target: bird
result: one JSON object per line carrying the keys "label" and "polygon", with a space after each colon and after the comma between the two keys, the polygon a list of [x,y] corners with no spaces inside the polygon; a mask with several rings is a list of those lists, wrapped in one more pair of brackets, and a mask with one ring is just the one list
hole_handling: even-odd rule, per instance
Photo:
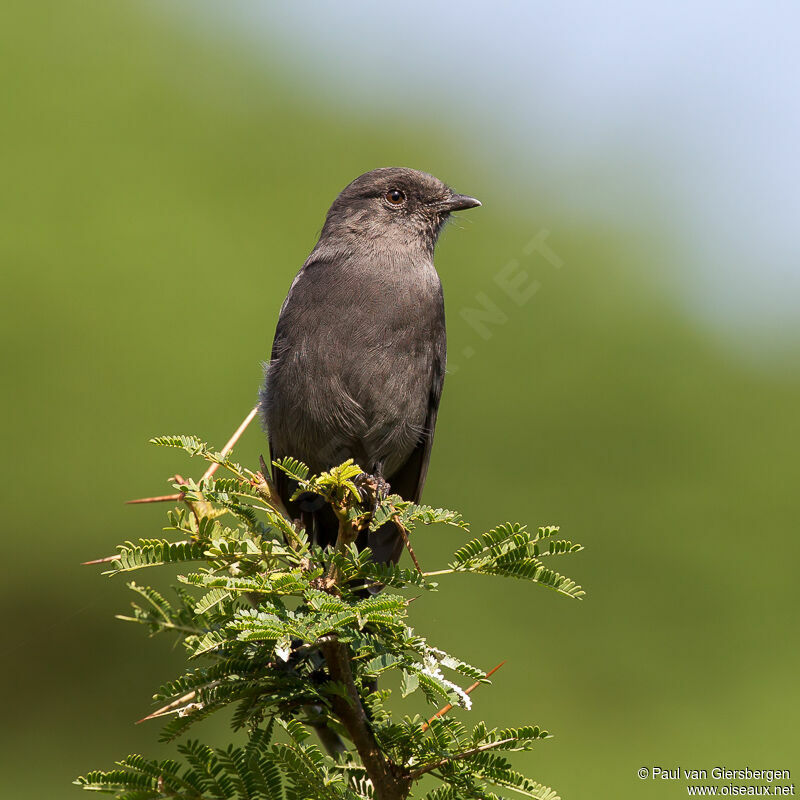
{"label": "bird", "polygon": [[[345,187],[330,206],[319,239],[294,279],[279,314],[270,360],[265,364],[265,379],[259,394],[259,411],[268,439],[271,461],[290,456],[305,463],[314,474],[327,470],[352,458],[382,496],[389,491],[418,504],[426,478],[446,369],[446,333],[443,291],[434,263],[434,249],[443,226],[453,212],[481,206],[476,198],[458,193],[433,175],[405,167],[383,167],[364,173]],[[301,520],[311,541],[324,548],[336,543],[339,524],[329,504],[309,494],[291,501],[295,486],[282,471],[273,466],[272,479],[281,500],[295,519]],[[377,563],[398,563],[405,543],[397,527],[389,522],[374,532],[362,531],[355,543],[360,550],[369,545]]]}

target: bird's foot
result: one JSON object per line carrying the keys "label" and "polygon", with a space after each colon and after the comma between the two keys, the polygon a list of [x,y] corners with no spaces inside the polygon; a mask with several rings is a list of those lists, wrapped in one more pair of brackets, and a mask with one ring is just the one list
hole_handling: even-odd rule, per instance
{"label": "bird's foot", "polygon": [[361,473],[352,480],[358,488],[362,503],[369,508],[373,515],[381,502],[386,499],[390,493],[391,488],[389,483],[385,479],[379,475],[371,475],[367,473]]}

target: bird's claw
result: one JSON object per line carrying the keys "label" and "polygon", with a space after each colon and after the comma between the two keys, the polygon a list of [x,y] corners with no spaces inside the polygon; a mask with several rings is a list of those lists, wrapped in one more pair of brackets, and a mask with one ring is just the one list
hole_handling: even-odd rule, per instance
{"label": "bird's claw", "polygon": [[371,475],[367,473],[362,473],[353,479],[360,495],[362,504],[370,509],[373,515],[382,501],[383,501],[389,496],[391,488],[389,483],[379,475]]}

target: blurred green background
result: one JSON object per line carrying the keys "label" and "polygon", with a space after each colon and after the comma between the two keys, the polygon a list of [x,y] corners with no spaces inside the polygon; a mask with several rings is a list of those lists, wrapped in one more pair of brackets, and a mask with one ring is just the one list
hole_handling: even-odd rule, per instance
{"label": "blurred green background", "polygon": [[[354,176],[380,165],[410,165],[433,173],[485,203],[447,228],[436,259],[445,289],[452,369],[445,388],[426,500],[461,510],[478,530],[507,519],[561,525],[564,534],[587,548],[563,569],[589,590],[582,604],[524,584],[451,578],[440,593],[413,604],[413,622],[423,633],[486,669],[507,658],[495,684],[475,693],[475,713],[499,724],[535,722],[557,734],[517,763],[566,798],[663,798],[684,796],[685,786],[637,780],[639,766],[796,768],[800,657],[797,622],[799,337],[790,332],[747,357],[686,309],[673,290],[682,280],[674,229],[656,212],[644,225],[600,224],[588,214],[553,210],[532,177],[500,171],[491,157],[505,134],[466,139],[447,121],[359,109],[356,96],[337,102],[294,73],[269,46],[257,59],[231,33],[193,22],[190,9],[165,16],[150,4],[88,2],[6,4],[0,29],[0,62],[6,90],[0,112],[2,315],[4,487],[3,652],[3,798],[76,797],[73,776],[132,752],[159,753],[156,727],[131,723],[149,711],[152,690],[177,670],[181,653],[112,618],[130,602],[123,584],[80,564],[127,538],[157,535],[165,509],[125,507],[125,499],[168,491],[166,476],[200,468],[146,443],[152,434],[193,432],[220,446],[253,405],[282,298],[312,246],[332,197]],[[436,568],[457,544],[460,535],[444,529],[419,537],[414,546],[425,567]],[[513,258],[539,290],[521,306],[501,290],[496,277]],[[236,452],[251,465],[266,446],[255,425]],[[524,248],[536,234],[544,234],[561,267]],[[504,321],[471,325],[469,311],[488,301]],[[223,728],[207,734],[224,742]]]}

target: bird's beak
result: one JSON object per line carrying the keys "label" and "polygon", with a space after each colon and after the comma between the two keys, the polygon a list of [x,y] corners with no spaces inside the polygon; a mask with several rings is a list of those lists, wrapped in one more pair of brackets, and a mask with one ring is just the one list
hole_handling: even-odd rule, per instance
{"label": "bird's beak", "polygon": [[449,212],[467,209],[481,206],[481,202],[475,198],[466,195],[454,194],[440,205],[440,210],[444,212]]}

